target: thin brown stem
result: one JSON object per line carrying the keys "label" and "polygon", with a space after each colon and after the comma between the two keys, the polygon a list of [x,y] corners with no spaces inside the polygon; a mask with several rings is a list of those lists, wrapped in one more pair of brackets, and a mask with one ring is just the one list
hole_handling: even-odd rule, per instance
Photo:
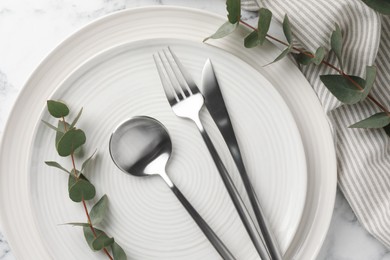
{"label": "thin brown stem", "polygon": [[[323,60],[322,63],[323,64],[336,71],[341,75],[348,80],[355,86],[360,90],[361,90],[365,89],[361,86],[347,74],[341,69],[335,66],[327,61]],[[379,108],[388,115],[390,116],[390,113],[388,109],[377,100],[370,94],[366,97],[372,102]],[[283,41],[271,35],[267,34],[267,38],[272,39],[272,40],[277,42],[288,47],[290,44]],[[300,49],[301,48],[292,47],[292,49],[298,52],[313,58],[315,56],[314,55],[307,51]],[[244,21],[240,20],[240,24],[241,23],[249,28],[250,28],[257,31],[257,28],[254,27]]]}

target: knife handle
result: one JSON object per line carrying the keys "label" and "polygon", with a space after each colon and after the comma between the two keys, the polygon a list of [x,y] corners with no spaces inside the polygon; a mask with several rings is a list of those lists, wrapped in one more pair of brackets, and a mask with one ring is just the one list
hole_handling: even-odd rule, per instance
{"label": "knife handle", "polygon": [[207,147],[218,170],[229,195],[232,200],[235,207],[245,228],[249,235],[258,253],[262,260],[271,260],[271,258],[264,241],[262,236],[260,235],[248,210],[244,203],[227,170],[217,152],[210,138],[202,124],[198,114],[198,117],[194,121],[198,128]]}

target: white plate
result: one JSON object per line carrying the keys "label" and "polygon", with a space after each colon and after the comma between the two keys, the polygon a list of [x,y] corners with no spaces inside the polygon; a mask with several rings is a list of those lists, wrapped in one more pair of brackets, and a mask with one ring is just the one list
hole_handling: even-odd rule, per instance
{"label": "white plate", "polygon": [[[239,259],[256,259],[256,253],[243,227],[209,154],[195,125],[174,115],[165,97],[152,56],[152,54],[169,45],[197,81],[200,77],[203,65],[208,57],[212,60],[224,94],[245,160],[246,166],[255,188],[283,250],[287,249],[295,233],[302,215],[306,194],[306,163],[301,139],[292,115],[280,95],[262,75],[238,58],[221,50],[199,43],[174,39],[169,40],[158,39],[154,41],[146,40],[115,47],[97,56],[79,68],[57,88],[52,98],[68,101],[70,107],[79,108],[84,105],[84,119],[80,123],[90,138],[88,144],[90,150],[97,148],[99,152],[98,159],[88,175],[99,191],[107,193],[111,200],[107,232],[114,235],[133,259],[219,259],[214,250],[184,209],[160,179],[141,179],[123,174],[112,162],[108,150],[108,140],[113,129],[127,118],[142,115],[152,116],[166,125],[171,134],[174,149],[168,169],[171,178],[216,231]],[[82,220],[84,213],[67,198],[67,175],[55,174],[59,170],[48,167],[42,163],[45,159],[58,159],[53,144],[55,132],[42,125],[37,126],[32,147],[29,177],[34,215],[42,241],[53,258],[63,257],[89,259],[94,255],[85,248],[81,231],[56,224],[70,222],[75,218]],[[209,115],[203,110],[202,117],[219,151],[225,151],[223,158],[235,180],[239,179],[236,169]],[[45,110],[43,118],[56,124]],[[59,161],[64,165],[71,165],[67,158]]]}
{"label": "white plate", "polygon": [[[199,43],[204,37],[214,32],[224,19],[213,14],[185,8],[169,7],[150,7],[119,12],[92,23],[69,38],[53,51],[37,69],[27,83],[19,97],[11,114],[2,139],[0,168],[1,202],[3,210],[1,216],[6,233],[16,256],[22,259],[43,259],[50,258],[48,249],[42,242],[42,235],[46,234],[42,227],[42,218],[35,222],[38,210],[34,207],[34,201],[42,201],[37,198],[38,192],[31,196],[33,182],[39,183],[39,176],[29,178],[28,173],[37,169],[29,169],[30,148],[35,141],[33,131],[37,126],[44,102],[72,71],[89,59],[109,48],[132,41],[163,38],[178,38]],[[310,86],[296,68],[286,60],[262,70],[261,65],[265,64],[277,55],[278,50],[269,44],[262,48],[247,50],[242,47],[242,38],[247,31],[241,27],[234,35],[219,41],[214,41],[213,44],[230,52],[243,59],[266,76],[280,93],[292,112],[302,136],[307,159],[308,175],[308,193],[302,219],[297,232],[286,254],[286,259],[314,259],[325,236],[332,212],[336,185],[336,165],[333,145],[329,128],[322,110]],[[208,243],[189,248],[182,248],[181,252],[208,253]],[[45,204],[49,219],[56,216],[62,205]],[[166,194],[164,186],[155,184],[158,180],[147,182],[140,179],[135,181],[142,185],[157,185],[161,194]],[[112,214],[110,223],[124,223],[127,218],[120,214]],[[56,187],[63,187],[64,180],[58,174],[52,175],[53,181],[57,179]],[[96,181],[101,184],[106,180],[109,189],[109,175],[98,175]],[[64,196],[61,201],[65,201],[66,187],[62,190],[56,189],[54,197]],[[85,245],[80,243],[73,250],[87,252]],[[105,140],[90,140],[91,149]],[[111,172],[115,178],[130,178],[116,172]],[[77,230],[66,230],[70,236],[76,236]],[[125,241],[127,236],[116,234],[119,241]],[[149,246],[144,244],[135,254],[142,252]],[[197,239],[201,234],[194,228],[193,236]],[[188,219],[183,225],[187,227],[194,224]],[[164,249],[165,241],[162,237],[160,247]],[[180,237],[174,239],[187,241],[188,237]],[[86,120],[94,115],[91,113],[84,116]],[[119,203],[117,199],[111,199],[111,203]],[[179,183],[182,176],[177,175],[176,179]],[[168,198],[162,195],[158,200]],[[166,124],[175,123],[168,120]],[[182,188],[186,189],[184,180]],[[279,77],[282,72],[285,77]],[[86,123],[86,128],[92,127]],[[63,221],[69,221],[68,216]]]}

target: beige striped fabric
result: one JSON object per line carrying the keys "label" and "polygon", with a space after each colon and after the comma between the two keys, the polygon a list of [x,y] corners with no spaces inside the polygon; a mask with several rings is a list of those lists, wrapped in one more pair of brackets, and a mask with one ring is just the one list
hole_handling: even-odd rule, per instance
{"label": "beige striped fabric", "polygon": [[[319,80],[319,76],[325,74],[337,74],[333,70],[323,65],[319,66],[310,65],[302,67],[302,71],[315,90],[332,124],[338,160],[338,180],[339,186],[361,223],[370,233],[390,248],[390,139],[383,130],[371,130],[351,129],[347,126],[380,111],[373,105],[368,100],[353,106],[345,106],[335,99]],[[390,17],[382,16],[371,9],[359,0],[339,0],[335,1],[323,0],[242,0],[242,9],[254,11],[261,7],[265,7],[271,10],[277,20],[282,21],[285,14],[289,15],[296,46],[300,45],[308,50],[313,51],[320,46],[324,46],[329,50],[331,33],[334,29],[335,22],[339,24],[342,30],[344,39],[343,57],[344,69],[347,73],[360,76],[364,78],[367,65],[376,65],[378,69],[378,77],[372,93],[380,102],[390,108]],[[330,53],[327,59],[333,64],[338,64],[335,55]]]}

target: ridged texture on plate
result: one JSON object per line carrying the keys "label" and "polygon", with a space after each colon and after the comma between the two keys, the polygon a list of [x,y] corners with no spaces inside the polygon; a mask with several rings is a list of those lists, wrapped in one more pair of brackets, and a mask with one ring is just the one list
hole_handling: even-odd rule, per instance
{"label": "ridged texture on plate", "polygon": [[[175,116],[166,99],[151,55],[168,44],[181,59],[184,65],[198,81],[205,59],[211,58],[218,74],[222,90],[236,130],[248,171],[283,250],[287,249],[299,223],[305,201],[306,189],[306,165],[300,135],[291,114],[283,100],[269,82],[255,70],[230,54],[203,44],[179,40],[160,40],[156,43],[144,41],[119,46],[97,56],[80,68],[60,85],[52,98],[69,101],[69,105],[77,109],[84,105],[84,118],[79,125],[88,133],[88,150],[93,151],[97,147],[99,152],[97,161],[87,174],[101,192],[106,192],[110,199],[109,232],[114,235],[129,254],[136,259],[214,259],[218,257],[199,229],[165,184],[158,178],[138,178],[124,174],[113,164],[108,152],[108,142],[111,132],[120,122],[137,115],[148,115],[156,118],[166,125],[171,135],[173,143],[173,152],[167,171],[177,185],[210,224],[240,259],[256,259],[256,254],[224,187],[208,152],[194,124]],[[53,256],[88,257],[91,253],[87,250],[69,250],[79,244],[84,245],[78,231],[70,239],[67,227],[56,228],[55,224],[68,221],[76,216],[83,217],[79,209],[73,210],[73,203],[64,199],[65,189],[56,196],[52,194],[67,183],[58,184],[63,177],[56,175],[57,169],[49,168],[41,163],[45,158],[57,158],[53,144],[53,131],[40,125],[36,133],[32,154],[31,188],[35,216],[40,230]],[[243,191],[238,174],[221,137],[207,113],[203,112],[202,117],[219,151],[224,151],[222,156],[239,187]],[[69,207],[56,207],[56,201]]]}

